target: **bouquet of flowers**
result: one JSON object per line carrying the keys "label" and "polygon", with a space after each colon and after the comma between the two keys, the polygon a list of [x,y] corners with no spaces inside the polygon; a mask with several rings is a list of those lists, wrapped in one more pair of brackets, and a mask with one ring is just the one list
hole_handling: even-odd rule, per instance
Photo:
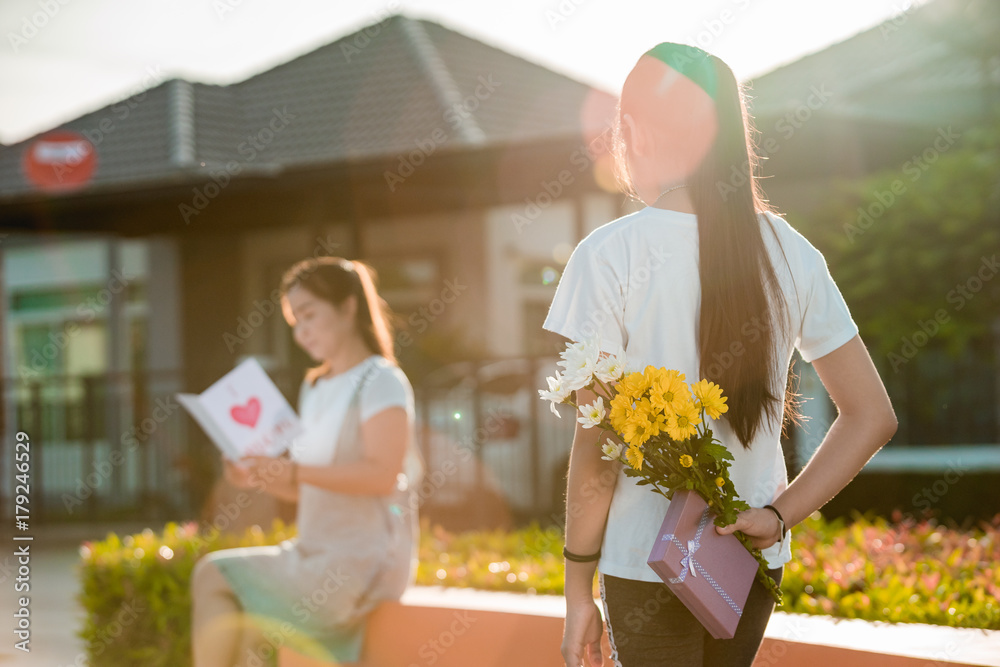
{"label": "bouquet of flowers", "polygon": [[[539,390],[540,397],[551,402],[550,409],[558,416],[555,403],[572,404],[581,413],[577,420],[586,428],[598,428],[615,433],[620,443],[609,437],[602,446],[604,459],[622,461],[626,475],[639,478],[638,485],[647,485],[670,500],[677,491],[695,491],[716,515],[714,523],[720,527],[735,523],[738,513],[750,507],[738,497],[728,471],[733,456],[725,446],[715,439],[705,417],[717,419],[728,410],[727,399],[718,385],[703,378],[689,387],[682,373],[649,365],[642,371],[626,372],[623,355],[601,356],[597,339],[567,344],[558,364],[564,369],[547,378],[548,390]],[[767,573],[768,566],[759,548],[754,547],[742,532],[736,531],[734,535],[758,561],[757,577],[779,605],[783,598],[779,586]],[[591,405],[578,405],[571,400],[572,393],[583,387],[599,395]]]}

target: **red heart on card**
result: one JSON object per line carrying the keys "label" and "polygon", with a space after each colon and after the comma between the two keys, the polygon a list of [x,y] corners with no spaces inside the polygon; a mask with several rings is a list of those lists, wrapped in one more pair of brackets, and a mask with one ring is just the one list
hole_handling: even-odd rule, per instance
{"label": "red heart on card", "polygon": [[246,405],[237,405],[232,407],[230,411],[231,417],[237,422],[254,428],[260,413],[260,402],[255,396],[249,399]]}

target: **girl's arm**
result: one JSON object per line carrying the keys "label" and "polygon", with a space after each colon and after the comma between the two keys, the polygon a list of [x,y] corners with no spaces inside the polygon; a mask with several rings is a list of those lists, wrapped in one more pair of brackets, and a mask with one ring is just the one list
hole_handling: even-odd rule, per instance
{"label": "girl's arm", "polygon": [[828,502],[852,480],[868,461],[896,433],[898,422],[883,383],[860,336],[856,336],[847,343],[812,363],[838,410],[838,414],[818,449],[797,477],[773,503],[789,526],[795,525]]}
{"label": "girl's arm", "polygon": [[397,475],[401,472],[410,433],[408,414],[403,406],[394,406],[380,411],[362,423],[360,430],[362,441],[362,458],[351,463],[322,465],[297,465],[297,483],[291,484],[292,466],[287,459],[253,456],[242,459],[253,465],[257,484],[270,494],[287,501],[297,501],[299,494],[298,484],[305,483],[339,493],[362,495],[390,495],[397,485]]}
{"label": "girl's arm", "polygon": [[[602,435],[600,428],[585,428],[577,421],[570,455],[567,486],[565,539],[567,551],[582,555],[595,553],[601,548],[606,522],[620,463],[604,460],[598,438],[605,438],[614,436],[609,430]],[[566,565],[566,597],[583,599],[593,601],[593,577],[596,570],[596,562],[580,563],[568,561]],[[581,406],[592,403],[598,397],[593,391],[582,389],[576,391],[576,403]]]}
{"label": "girl's arm", "polygon": [[[897,421],[887,393],[867,350],[858,335],[832,352],[812,362],[822,382],[835,404],[838,414],[819,447],[802,471],[780,496],[771,503],[780,511],[787,528],[795,525],[823,506],[846,486],[872,457],[896,433]],[[737,523],[716,530],[722,534],[740,530],[749,536],[760,538],[755,544],[763,548],[777,541],[777,519],[769,509],[753,508],[740,513]]]}
{"label": "girl's arm", "polygon": [[[577,421],[570,457],[567,487],[565,544],[568,551],[580,555],[594,554],[601,548],[607,518],[620,463],[603,460],[598,438],[612,437],[608,431],[602,434],[599,428],[585,428]],[[566,664],[575,667],[585,660],[587,665],[601,665],[600,647],[603,625],[593,597],[593,580],[597,565],[596,561],[579,563],[567,560],[565,564],[565,582],[564,591],[567,607],[562,653]],[[591,403],[598,397],[593,391],[581,389],[576,392],[576,403],[580,406]]]}

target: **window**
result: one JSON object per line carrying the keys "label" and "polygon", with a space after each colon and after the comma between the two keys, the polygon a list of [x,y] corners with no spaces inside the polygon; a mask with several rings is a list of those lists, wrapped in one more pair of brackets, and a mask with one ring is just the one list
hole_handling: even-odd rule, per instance
{"label": "window", "polygon": [[33,371],[43,375],[58,375],[63,373],[65,368],[65,347],[57,343],[61,339],[59,330],[51,324],[43,324],[26,324],[21,326],[21,349],[18,364],[23,363]]}
{"label": "window", "polygon": [[520,284],[525,285],[541,285],[554,287],[557,284],[562,272],[563,266],[558,264],[551,260],[541,259],[523,258],[520,263],[521,267],[519,279]]}
{"label": "window", "polygon": [[361,259],[375,270],[377,278],[377,287],[380,294],[397,314],[408,312],[428,303],[441,295],[444,284],[442,277],[442,260],[436,255],[381,255],[377,257]]}
{"label": "window", "polygon": [[561,336],[541,328],[547,315],[551,300],[544,301],[526,300],[524,304],[524,353],[529,356],[540,356],[557,355],[564,349],[565,339]]}

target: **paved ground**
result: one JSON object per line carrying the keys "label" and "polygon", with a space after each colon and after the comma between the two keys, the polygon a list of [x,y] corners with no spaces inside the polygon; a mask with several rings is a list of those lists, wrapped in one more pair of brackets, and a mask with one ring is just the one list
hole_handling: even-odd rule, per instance
{"label": "paved ground", "polygon": [[0,561],[0,617],[4,626],[0,629],[0,667],[84,667],[87,663],[83,656],[84,642],[75,634],[82,626],[83,614],[75,598],[79,589],[76,566],[79,561],[78,545],[84,540],[103,539],[111,529],[119,534],[139,532],[144,527],[133,523],[116,526],[75,526],[33,531],[31,546],[30,604],[31,620],[30,653],[13,648],[17,639],[13,634],[13,614],[18,607],[17,599],[21,594],[14,589],[18,563],[13,553],[23,542],[15,542],[7,535],[1,540]]}
{"label": "paved ground", "polygon": [[[17,640],[12,633],[12,621],[19,593],[8,594],[9,587],[0,600],[0,618],[4,618],[3,644],[0,648],[0,666],[65,667],[71,665],[86,665],[82,658],[76,660],[83,647],[83,642],[72,635],[80,626],[82,614],[73,599],[78,589],[74,567],[79,558],[77,551],[72,546],[35,551],[31,563],[32,572],[30,598],[31,624],[30,653],[25,653],[12,647]],[[3,583],[7,589],[11,578]]]}

